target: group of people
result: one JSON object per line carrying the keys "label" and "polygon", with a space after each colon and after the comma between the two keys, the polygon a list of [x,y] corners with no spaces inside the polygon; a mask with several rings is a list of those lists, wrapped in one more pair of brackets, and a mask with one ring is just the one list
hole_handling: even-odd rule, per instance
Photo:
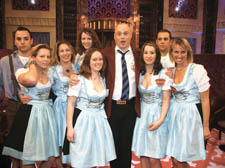
{"label": "group of people", "polygon": [[[131,45],[132,33],[132,25],[127,22],[122,22],[115,26],[114,34],[115,46],[102,49],[101,44],[96,34],[92,29],[84,28],[78,36],[76,52],[68,41],[57,41],[53,55],[48,45],[42,43],[32,47],[34,37],[26,27],[18,27],[15,33],[15,44],[18,49],[12,55],[4,57],[0,60],[0,91],[4,88],[5,94],[9,101],[7,112],[9,116],[9,133],[6,138],[3,150],[3,155],[11,156],[13,168],[24,167],[34,167],[36,162],[40,162],[40,168],[51,167],[53,163],[58,167],[65,167],[67,163],[76,168],[98,167],[105,166],[109,163],[111,168],[131,168],[132,151],[140,158],[142,168],[162,168],[160,159],[167,155],[172,157],[173,166],[177,168],[188,167],[187,161],[204,160],[206,156],[204,142],[209,136],[209,115],[210,111],[209,100],[209,78],[206,71],[202,65],[193,63],[193,55],[191,47],[187,40],[183,38],[172,39],[171,33],[167,30],[162,30],[158,32],[155,42],[145,42],[140,50]],[[55,96],[50,96],[51,91]]]}

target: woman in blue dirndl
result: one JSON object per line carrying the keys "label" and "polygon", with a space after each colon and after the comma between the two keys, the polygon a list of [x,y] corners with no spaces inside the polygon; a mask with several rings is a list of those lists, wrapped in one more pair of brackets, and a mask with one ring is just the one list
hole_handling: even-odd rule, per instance
{"label": "woman in blue dirndl", "polygon": [[[67,138],[70,142],[70,149],[71,167],[89,167],[106,166],[108,162],[116,158],[114,145],[112,133],[107,118],[104,108],[103,100],[108,96],[108,90],[106,89],[104,76],[105,72],[106,65],[106,61],[104,57],[99,49],[89,49],[86,54],[81,69],[79,77],[80,81],[77,85],[70,87],[68,92],[67,121]],[[79,113],[79,115],[73,128],[73,118],[75,113]]]}
{"label": "woman in blue dirndl", "polygon": [[58,141],[57,131],[52,101],[49,98],[49,94],[52,83],[52,75],[48,68],[50,64],[51,60],[51,51],[47,44],[41,44],[37,46],[37,47],[33,55],[29,60],[29,64],[26,68],[22,68],[17,70],[16,75],[18,82],[21,87],[21,91],[23,92],[25,96],[29,96],[33,99],[26,104],[27,105],[22,105],[17,114],[10,135],[9,135],[3,150],[3,154],[11,156],[18,159],[22,160],[25,167],[33,165],[35,162],[42,161],[40,167],[51,167],[52,164],[55,158],[59,156]]}
{"label": "woman in blue dirndl", "polygon": [[[75,68],[74,64],[75,58],[75,53],[71,44],[67,41],[60,41],[56,43],[51,70],[52,70],[53,78],[53,82],[52,89],[55,96],[56,96],[53,107],[57,125],[57,130],[59,142],[60,152],[64,144],[64,140],[66,131],[66,118],[67,98],[67,94],[69,86],[69,78],[71,74],[75,73]],[[56,163],[57,167],[61,166],[62,168],[62,161],[65,165],[65,163],[69,163],[69,157],[66,153],[62,153],[62,160],[61,162],[61,158],[57,158]]]}
{"label": "woman in blue dirndl", "polygon": [[[171,58],[175,61],[176,66],[174,72],[174,76],[172,88],[173,94],[173,99],[170,111],[169,128],[169,134],[167,150],[167,155],[172,156],[173,166],[176,167],[189,167],[188,161],[206,160],[206,153],[204,145],[204,139],[208,139],[210,133],[209,128],[209,116],[210,112],[209,95],[209,78],[206,71],[202,65],[193,63],[193,56],[191,47],[187,40],[183,38],[179,38],[173,40],[170,53]],[[202,122],[199,110],[198,111],[197,105],[201,103],[203,118],[203,122]]]}
{"label": "woman in blue dirndl", "polygon": [[146,168],[153,167],[161,168],[161,164],[160,159],[165,157],[166,153],[167,141],[168,136],[167,123],[167,112],[169,107],[170,97],[170,86],[172,79],[165,75],[166,70],[162,68],[160,61],[160,53],[158,48],[155,43],[151,42],[147,42],[142,46],[141,53],[141,72],[140,76],[138,89],[139,89],[141,105],[141,117],[136,119],[136,123],[135,125],[132,146],[132,151],[134,151],[136,155],[140,157],[142,168]]}

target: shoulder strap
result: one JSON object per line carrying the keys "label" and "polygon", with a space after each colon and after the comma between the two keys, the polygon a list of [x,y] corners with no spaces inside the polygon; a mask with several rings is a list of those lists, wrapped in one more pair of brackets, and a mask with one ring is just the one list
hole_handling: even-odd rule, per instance
{"label": "shoulder strap", "polygon": [[193,74],[194,70],[194,69],[196,65],[196,63],[191,63],[190,67],[191,65],[190,69],[190,73],[193,77],[194,81],[194,83],[198,86],[194,77],[194,72]]}
{"label": "shoulder strap", "polygon": [[13,96],[16,96],[19,102],[19,99],[20,101],[19,96],[17,90],[18,87],[20,90],[20,87],[17,81],[15,76],[13,63],[12,56],[11,55],[7,55],[9,56],[9,62],[11,73],[11,78],[13,83],[14,91]]}
{"label": "shoulder strap", "polygon": [[195,63],[191,63],[190,66],[190,68],[189,73],[193,73],[193,70],[196,64]]}

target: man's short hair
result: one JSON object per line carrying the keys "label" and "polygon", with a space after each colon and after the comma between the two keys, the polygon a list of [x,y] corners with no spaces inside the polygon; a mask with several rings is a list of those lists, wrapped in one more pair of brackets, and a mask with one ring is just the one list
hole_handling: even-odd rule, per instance
{"label": "man's short hair", "polygon": [[156,38],[157,40],[158,36],[159,33],[164,33],[165,32],[169,34],[170,40],[172,39],[172,35],[170,31],[167,29],[163,29],[159,31],[158,32]]}
{"label": "man's short hair", "polygon": [[127,25],[130,27],[132,24],[130,22],[123,20],[121,21],[119,21],[115,27],[115,30],[117,26],[122,24],[126,24]]}
{"label": "man's short hair", "polygon": [[17,31],[27,31],[32,39],[33,37],[31,32],[28,28],[21,26],[20,26],[16,29],[15,33],[15,35]]}

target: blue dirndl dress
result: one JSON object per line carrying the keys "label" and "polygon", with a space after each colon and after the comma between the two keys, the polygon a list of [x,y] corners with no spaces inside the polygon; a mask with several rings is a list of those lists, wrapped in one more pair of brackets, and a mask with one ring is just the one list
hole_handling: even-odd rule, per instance
{"label": "blue dirndl dress", "polygon": [[52,72],[53,76],[53,82],[52,89],[55,95],[57,96],[54,102],[54,105],[53,105],[55,117],[56,119],[58,136],[59,142],[59,146],[62,147],[64,142],[65,135],[67,123],[66,122],[66,116],[67,102],[68,98],[67,94],[69,86],[69,78],[62,75],[62,66],[60,65],[56,65],[58,66],[51,67]]}
{"label": "blue dirndl dress", "polygon": [[201,119],[200,114],[196,105],[196,104],[200,103],[200,95],[198,87],[194,79],[193,74],[193,68],[196,64],[190,64],[187,70],[183,80],[180,84],[173,84],[174,89],[173,90],[173,99],[170,110],[169,129],[169,135],[167,149],[167,155],[174,157],[177,160],[181,162],[204,160],[206,159],[206,153],[204,145],[204,141],[203,128]]}
{"label": "blue dirndl dress", "polygon": [[[94,90],[92,82],[84,77],[80,75],[80,89],[76,90],[75,88],[75,92],[79,92],[77,97],[76,108],[80,109],[81,111],[76,121],[74,129],[75,133],[75,139],[74,143],[70,143],[70,153],[71,163],[72,167],[86,167],[107,166],[108,162],[115,159],[116,157],[114,144],[113,137],[107,118],[104,108],[104,104],[103,103],[104,99],[108,96],[108,91],[109,90],[105,89],[99,93]],[[69,89],[68,94],[69,96],[73,96],[74,89]],[[102,82],[106,83],[102,78]]]}
{"label": "blue dirndl dress", "polygon": [[[37,161],[47,161],[49,157],[54,156],[59,156],[58,140],[56,123],[55,121],[55,117],[53,109],[53,102],[49,99],[49,94],[51,86],[51,80],[49,80],[47,84],[43,84],[39,83],[35,86],[30,88],[26,88],[22,86],[21,89],[25,96],[29,96],[33,99],[27,105],[23,105],[22,107],[27,106],[31,106],[30,111],[25,111],[22,109],[29,109],[27,108],[21,108],[19,109],[15,118],[15,122],[13,125],[12,130],[7,140],[14,142],[4,147],[3,152],[4,155],[8,155],[18,159],[22,160],[24,164],[32,164]],[[21,128],[20,124],[24,125],[26,123],[25,127]],[[23,113],[27,113],[27,115],[21,116]],[[16,139],[22,139],[22,142]],[[14,135],[19,136],[14,138]]]}
{"label": "blue dirndl dress", "polygon": [[[165,119],[162,125],[157,129],[153,131],[149,131],[148,129],[148,125],[153,122],[159,119],[161,115],[162,93],[163,90],[170,90],[170,86],[171,80],[167,77],[165,76],[164,71],[165,70],[161,70],[158,75],[156,75],[152,76],[152,85],[150,86],[146,89],[142,86],[143,75],[140,75],[139,83],[138,87],[140,95],[141,111],[141,118],[137,117],[135,126],[134,131],[132,143],[132,151],[134,151],[137,157],[138,156],[143,156],[160,159],[161,158],[165,157],[166,153],[167,142],[168,136],[168,130],[167,126],[168,122],[167,116]],[[158,86],[154,80],[158,78],[164,78],[166,81],[164,85],[165,86]]]}

